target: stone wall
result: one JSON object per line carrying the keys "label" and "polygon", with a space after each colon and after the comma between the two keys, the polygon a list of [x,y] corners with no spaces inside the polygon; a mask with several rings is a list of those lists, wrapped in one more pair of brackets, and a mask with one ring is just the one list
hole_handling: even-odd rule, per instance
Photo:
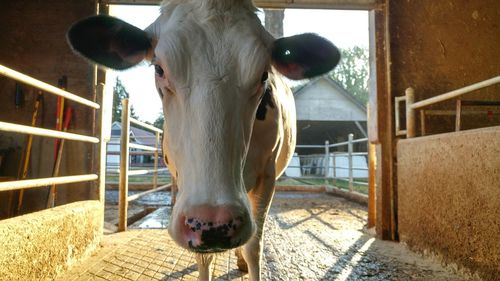
{"label": "stone wall", "polygon": [[103,205],[97,201],[82,201],[30,214],[0,221],[0,271],[0,280],[53,280],[60,273],[76,262],[88,256],[97,248],[102,235],[103,213]]}
{"label": "stone wall", "polygon": [[486,280],[496,280],[500,274],[500,183],[500,127],[492,127],[460,132],[403,140],[398,143],[398,216],[400,239],[415,250],[431,252],[440,256],[448,263],[455,263],[478,273]]}

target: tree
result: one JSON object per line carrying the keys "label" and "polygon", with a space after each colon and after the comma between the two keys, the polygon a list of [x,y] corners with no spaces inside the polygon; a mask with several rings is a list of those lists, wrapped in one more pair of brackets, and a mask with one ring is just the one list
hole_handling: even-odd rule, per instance
{"label": "tree", "polygon": [[163,112],[162,111],[154,122],[153,125],[154,126],[158,128],[163,130],[164,116]]}
{"label": "tree", "polygon": [[331,78],[339,83],[351,94],[358,100],[364,104],[368,103],[368,78],[369,72],[368,53],[368,49],[357,46],[341,50],[341,60],[339,64],[329,75]]}
{"label": "tree", "polygon": [[283,25],[284,13],[284,9],[264,9],[265,19],[265,26],[266,30],[272,34],[275,38],[278,38],[283,37]]}
{"label": "tree", "polygon": [[[115,85],[113,89],[113,101],[112,122],[117,121],[121,122],[122,108],[122,100],[126,98],[129,98],[129,94],[125,88],[121,80],[117,76],[116,80]],[[130,107],[130,116],[134,118],[138,119],[138,117],[132,105]]]}

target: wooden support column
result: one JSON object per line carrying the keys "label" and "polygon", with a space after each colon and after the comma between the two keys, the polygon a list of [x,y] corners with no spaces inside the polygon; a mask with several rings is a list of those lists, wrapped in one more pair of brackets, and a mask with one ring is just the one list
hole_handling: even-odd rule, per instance
{"label": "wooden support column", "polygon": [[119,186],[119,220],[118,231],[127,231],[127,217],[128,199],[127,201],[128,193],[128,181],[129,159],[129,152],[130,130],[130,107],[128,99],[122,99],[122,120],[120,154],[120,163]]}
{"label": "wooden support column", "polygon": [[376,166],[376,232],[378,237],[385,240],[397,240],[397,197],[395,156],[394,153],[395,140],[393,114],[394,105],[393,104],[394,98],[391,93],[390,50],[389,21],[389,1],[380,1],[385,4],[378,9],[370,11],[369,15],[370,27],[370,46],[373,53],[371,57],[371,67],[370,72],[377,78],[371,80],[376,84],[371,86],[372,91],[371,108],[372,111],[371,116],[372,121],[370,136],[370,142],[376,145],[376,157],[377,161]]}

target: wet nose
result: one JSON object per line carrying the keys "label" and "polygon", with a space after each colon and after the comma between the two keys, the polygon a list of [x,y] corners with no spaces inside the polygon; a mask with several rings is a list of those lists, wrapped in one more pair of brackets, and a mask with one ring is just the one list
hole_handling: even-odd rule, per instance
{"label": "wet nose", "polygon": [[196,206],[189,209],[179,221],[181,234],[182,244],[186,245],[192,250],[199,252],[218,252],[237,247],[248,241],[250,231],[246,225],[250,223],[248,220],[248,215],[243,214],[240,208],[225,205],[213,207],[207,206]]}

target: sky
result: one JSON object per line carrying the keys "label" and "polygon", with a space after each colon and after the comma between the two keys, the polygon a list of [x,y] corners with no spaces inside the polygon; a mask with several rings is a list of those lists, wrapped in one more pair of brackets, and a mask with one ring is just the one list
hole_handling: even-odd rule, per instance
{"label": "sky", "polygon": [[[285,10],[284,29],[284,36],[289,36],[302,33],[311,32],[316,33],[330,40],[337,46],[341,48],[346,48],[354,46],[362,46],[368,48],[368,11],[363,11],[292,9]],[[161,102],[156,90],[154,80],[154,70],[146,61],[137,66],[125,71],[108,71],[106,84],[108,91],[112,91],[117,75],[123,83],[130,96],[131,103],[140,119],[144,121],[154,122],[161,112]],[[138,6],[112,5],[110,9],[111,15],[122,19],[142,29],[146,28],[150,24],[156,19],[159,14],[159,6]]]}

